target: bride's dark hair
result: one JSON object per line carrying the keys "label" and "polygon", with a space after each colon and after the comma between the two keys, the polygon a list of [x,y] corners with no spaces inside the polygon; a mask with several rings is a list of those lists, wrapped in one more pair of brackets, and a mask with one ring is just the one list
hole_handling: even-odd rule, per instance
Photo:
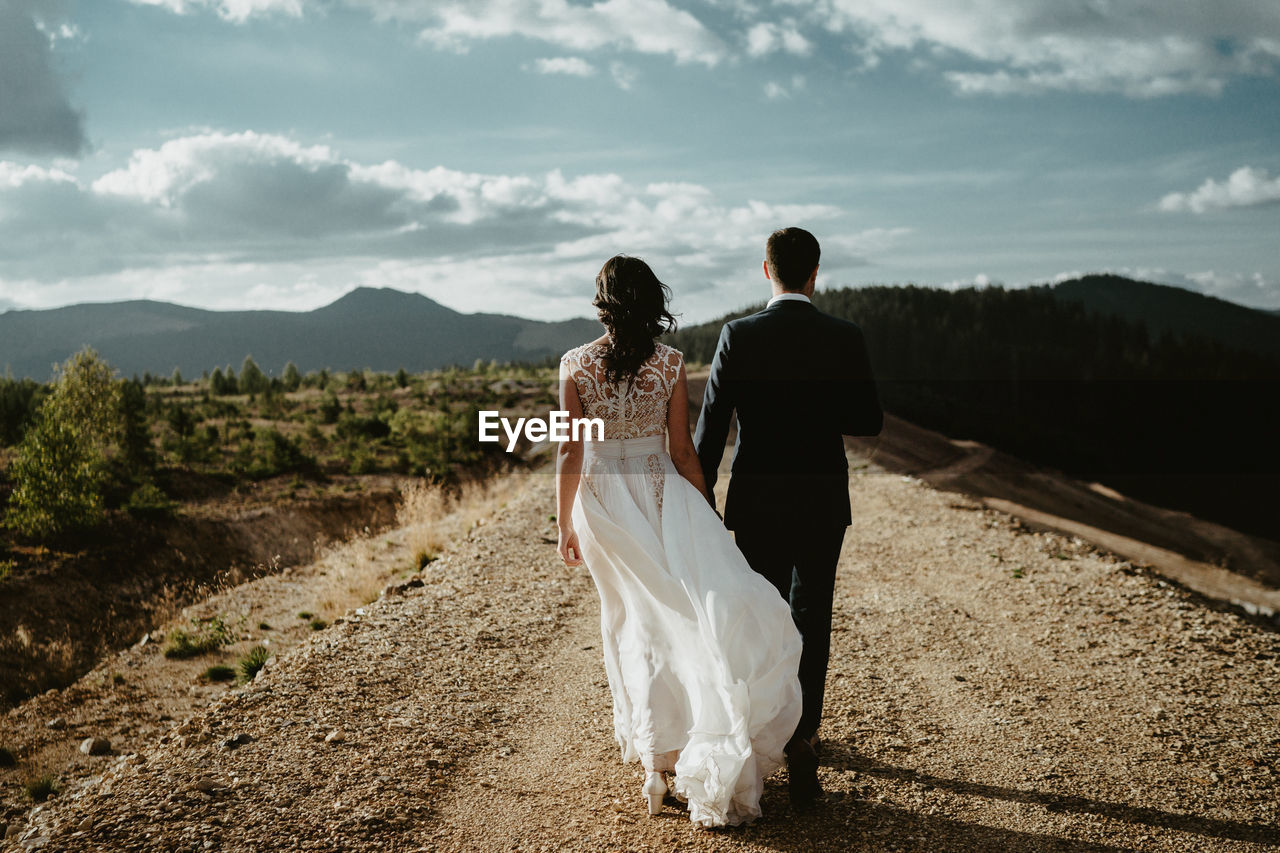
{"label": "bride's dark hair", "polygon": [[676,329],[676,320],[667,308],[671,293],[667,285],[661,282],[642,259],[619,254],[605,262],[596,279],[596,295],[592,303],[598,310],[598,317],[609,333],[610,341],[603,359],[605,377],[608,381],[617,382],[634,377],[643,363],[654,353],[656,337]]}

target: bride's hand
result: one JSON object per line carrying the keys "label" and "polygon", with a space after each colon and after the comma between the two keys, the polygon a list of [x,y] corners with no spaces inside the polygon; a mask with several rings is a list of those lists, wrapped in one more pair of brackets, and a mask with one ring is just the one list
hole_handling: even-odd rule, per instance
{"label": "bride's hand", "polygon": [[583,561],[577,534],[572,528],[560,527],[559,534],[558,552],[567,566],[572,566],[582,565]]}

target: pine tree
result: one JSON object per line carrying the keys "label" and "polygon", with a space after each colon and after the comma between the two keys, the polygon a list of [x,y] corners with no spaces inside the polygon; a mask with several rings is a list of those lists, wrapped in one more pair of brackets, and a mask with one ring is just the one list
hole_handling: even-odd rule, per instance
{"label": "pine tree", "polygon": [[70,531],[89,529],[100,523],[104,513],[104,489],[109,478],[108,466],[121,449],[124,432],[121,383],[114,379],[115,370],[101,360],[93,348],[86,347],[65,362],[53,381],[53,390],[42,402],[35,421],[22,440],[10,472],[14,485],[5,522],[21,534],[46,540]]}
{"label": "pine tree", "polygon": [[246,355],[241,367],[239,383],[239,389],[241,393],[256,394],[265,391],[269,384],[267,378],[250,355]]}

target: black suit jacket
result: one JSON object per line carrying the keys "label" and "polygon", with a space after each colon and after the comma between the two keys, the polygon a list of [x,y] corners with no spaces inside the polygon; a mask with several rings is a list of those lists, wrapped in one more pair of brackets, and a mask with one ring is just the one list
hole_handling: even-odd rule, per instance
{"label": "black suit jacket", "polygon": [[884,419],[861,330],[856,324],[824,314],[809,302],[784,299],[755,314],[724,324],[718,341],[695,434],[695,444],[709,492],[714,487],[733,411],[738,411],[738,431],[723,518],[728,529],[738,529],[759,524],[810,527],[844,526],[851,523],[844,435],[878,435]]}

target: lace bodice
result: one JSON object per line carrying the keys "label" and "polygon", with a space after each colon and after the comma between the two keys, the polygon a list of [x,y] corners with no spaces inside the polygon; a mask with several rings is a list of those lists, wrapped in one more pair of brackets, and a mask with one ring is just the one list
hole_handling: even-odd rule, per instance
{"label": "lace bodice", "polygon": [[582,404],[584,417],[603,419],[605,439],[645,437],[665,434],[669,400],[679,375],[683,357],[681,351],[657,342],[654,354],[647,360],[629,383],[616,383],[605,380],[603,358],[606,348],[604,344],[586,344],[568,351],[561,357],[561,378],[572,377]]}

